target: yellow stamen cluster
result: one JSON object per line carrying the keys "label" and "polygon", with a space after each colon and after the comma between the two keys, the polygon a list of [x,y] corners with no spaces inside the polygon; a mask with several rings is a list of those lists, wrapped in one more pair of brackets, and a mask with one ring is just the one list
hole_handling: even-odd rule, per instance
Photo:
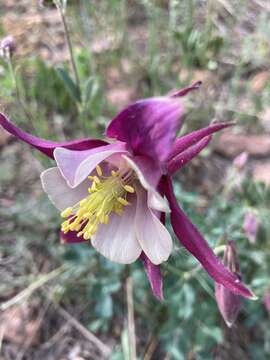
{"label": "yellow stamen cluster", "polygon": [[96,168],[96,175],[87,177],[92,181],[91,187],[88,188],[89,195],[78,203],[72,207],[69,207],[62,211],[61,216],[68,219],[62,223],[61,229],[65,233],[76,230],[78,238],[82,236],[86,240],[90,239],[96,232],[100,224],[107,224],[109,221],[109,215],[113,212],[119,215],[122,215],[125,206],[129,205],[127,198],[128,193],[135,193],[135,188],[129,184],[134,180],[134,176],[132,172],[120,173],[122,172],[112,170],[110,177],[103,176],[103,172],[99,164]]}

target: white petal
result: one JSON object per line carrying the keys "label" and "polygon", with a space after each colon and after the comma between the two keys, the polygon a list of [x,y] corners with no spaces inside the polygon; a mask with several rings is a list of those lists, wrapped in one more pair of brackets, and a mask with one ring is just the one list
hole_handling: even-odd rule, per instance
{"label": "white petal", "polygon": [[47,193],[49,198],[54,205],[61,211],[67,208],[67,207],[75,205],[79,201],[86,197],[88,194],[87,190],[89,186],[89,182],[85,181],[81,184],[75,189],[70,188],[67,184],[66,180],[62,176],[58,168],[54,167],[46,170],[41,173],[41,181],[43,189]]}
{"label": "white petal", "polygon": [[157,211],[169,213],[170,211],[169,205],[167,199],[166,199],[160,195],[157,191],[152,191],[152,189],[149,189],[147,193],[147,203],[150,208]]}
{"label": "white petal", "polygon": [[134,198],[131,205],[125,207],[122,217],[114,213],[111,214],[109,223],[99,226],[97,233],[92,238],[92,244],[94,248],[104,256],[114,262],[124,264],[129,264],[137,260],[140,255],[142,250],[136,237],[134,223],[136,208],[136,199]]}
{"label": "white petal", "polygon": [[[154,168],[150,170],[150,166],[143,166],[142,159],[139,159],[139,157],[132,159],[124,155],[123,154],[123,158],[127,161],[130,166],[136,173],[142,186],[146,189],[148,193],[148,197],[147,201],[149,207],[155,210],[169,213],[170,209],[167,200],[158,193],[155,188],[156,187],[161,175],[158,170]],[[144,172],[140,169],[144,167]]]}
{"label": "white petal", "polygon": [[168,231],[164,225],[160,221],[156,216],[152,210],[148,208],[147,203],[147,199],[145,190],[140,187],[136,188],[137,198],[137,205],[135,221],[136,231],[137,237],[141,246],[143,251],[151,261],[153,263],[157,265],[167,260],[172,250],[172,240],[170,235]]}
{"label": "white petal", "polygon": [[124,144],[120,143],[116,143],[89,150],[78,151],[61,148],[56,148],[54,151],[54,156],[57,164],[63,176],[66,180],[69,186],[73,188],[78,186],[82,181],[86,179],[89,174],[93,171],[98,164],[106,159],[112,155],[118,153],[126,153],[125,149]]}

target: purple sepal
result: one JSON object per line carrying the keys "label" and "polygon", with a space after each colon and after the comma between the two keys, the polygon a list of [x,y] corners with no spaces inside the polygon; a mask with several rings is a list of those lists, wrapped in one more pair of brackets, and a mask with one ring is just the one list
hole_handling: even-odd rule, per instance
{"label": "purple sepal", "polygon": [[186,87],[170,94],[168,95],[171,97],[181,97],[185,96],[192,91],[197,90],[201,87],[202,83],[202,81],[198,81],[188,87]]}
{"label": "purple sepal", "polygon": [[172,145],[175,140],[176,133],[179,128],[181,116],[183,111],[179,100],[168,97],[161,97],[159,98],[152,98],[138,101],[126,108],[121,112],[112,120],[107,129],[106,134],[109,138],[114,138],[120,141],[126,142],[133,154],[147,156],[160,164],[166,161],[171,150]]}
{"label": "purple sepal", "polygon": [[187,217],[178,204],[173,191],[172,182],[170,177],[164,177],[162,182],[163,190],[169,202],[171,213],[171,221],[173,229],[181,244],[194,256],[195,256],[214,281],[221,284],[229,290],[238,295],[248,298],[256,299],[256,297],[239,279],[239,278],[225,267],[220,260],[214,253],[200,233]]}
{"label": "purple sepal", "polygon": [[177,171],[180,169],[200,153],[209,143],[211,139],[211,136],[208,136],[192,146],[182,152],[177,156],[172,159],[168,162],[168,172],[171,176],[172,175]]}
{"label": "purple sepal", "polygon": [[159,265],[154,265],[146,255],[142,252],[140,258],[142,261],[149,281],[154,295],[158,300],[163,301],[163,281],[162,276]]}
{"label": "purple sepal", "polygon": [[217,283],[215,283],[215,295],[219,310],[222,316],[228,327],[232,326],[236,320],[241,307],[241,298],[240,296],[233,293],[222,285]]}
{"label": "purple sepal", "polygon": [[59,143],[47,140],[42,139],[32,135],[25,132],[19,128],[9,120],[7,118],[4,114],[0,113],[0,125],[7,131],[11,134],[15,136],[19,139],[23,141],[37,149],[49,157],[53,159],[53,151],[58,147],[62,147],[73,150],[86,150],[106,145],[107,143],[101,140],[95,139],[83,139],[63,142]]}
{"label": "purple sepal", "polygon": [[[215,283],[215,294],[218,307],[222,316],[228,327],[231,327],[236,320],[241,306],[241,297],[235,294],[223,286],[223,285]],[[223,262],[225,266],[237,276],[240,281],[241,278],[240,269],[240,265],[237,254],[236,245],[234,241],[229,241],[226,246],[224,253]]]}
{"label": "purple sepal", "polygon": [[82,243],[82,242],[86,243],[86,240],[83,239],[83,237],[77,237],[77,232],[73,231],[69,231],[68,233],[64,233],[63,231],[60,231],[60,236],[61,242],[69,244]]}
{"label": "purple sepal", "polygon": [[206,137],[225,128],[232,126],[235,123],[216,123],[218,124],[213,124],[201,129],[192,132],[188,134],[178,138],[175,142],[172,148],[172,150],[169,156],[169,159],[171,159],[178,155],[180,153],[184,151],[188,148],[194,145],[201,140]]}

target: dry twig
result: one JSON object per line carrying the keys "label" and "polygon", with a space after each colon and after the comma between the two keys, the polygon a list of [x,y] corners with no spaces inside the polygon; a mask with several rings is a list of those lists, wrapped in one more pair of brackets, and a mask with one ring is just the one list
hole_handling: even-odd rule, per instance
{"label": "dry twig", "polygon": [[97,338],[97,337],[86,328],[75,318],[59,305],[54,302],[53,303],[54,305],[57,309],[59,313],[63,318],[67,320],[69,324],[70,324],[77,329],[76,330],[80,332],[86,339],[95,345],[104,356],[107,359],[111,352],[111,349]]}
{"label": "dry twig", "polygon": [[130,360],[136,360],[136,339],[135,328],[134,313],[133,292],[133,286],[132,277],[130,276],[127,278],[126,285],[127,306],[128,310],[128,330],[129,346]]}

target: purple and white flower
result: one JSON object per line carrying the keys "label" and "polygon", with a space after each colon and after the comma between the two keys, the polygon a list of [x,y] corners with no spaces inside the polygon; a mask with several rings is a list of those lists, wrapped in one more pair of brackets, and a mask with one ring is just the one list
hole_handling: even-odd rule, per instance
{"label": "purple and white flower", "polygon": [[82,139],[74,141],[59,143],[41,139],[24,132],[7,119],[5,115],[0,114],[0,124],[9,132],[55,160],[56,166],[46,170],[41,175],[42,186],[52,202],[59,210],[64,219],[61,230],[61,239],[67,243],[76,243],[88,240],[97,251],[107,258],[117,263],[128,264],[140,258],[144,265],[155,296],[162,300],[162,277],[159,265],[168,259],[173,247],[171,236],[164,224],[165,215],[170,216],[173,229],[180,242],[190,253],[194,255],[213,279],[234,293],[251,299],[253,294],[238,278],[235,274],[227,269],[213,252],[198,230],[191,222],[179,206],[174,195],[171,176],[197,155],[209,143],[212,134],[231,125],[230,123],[216,123],[176,139],[176,134],[180,128],[183,111],[179,98],[200,86],[199,82],[192,86],[178,91],[169,96],[151,98],[137,101],[120,112],[109,124],[106,131],[107,141],[92,139]]}

